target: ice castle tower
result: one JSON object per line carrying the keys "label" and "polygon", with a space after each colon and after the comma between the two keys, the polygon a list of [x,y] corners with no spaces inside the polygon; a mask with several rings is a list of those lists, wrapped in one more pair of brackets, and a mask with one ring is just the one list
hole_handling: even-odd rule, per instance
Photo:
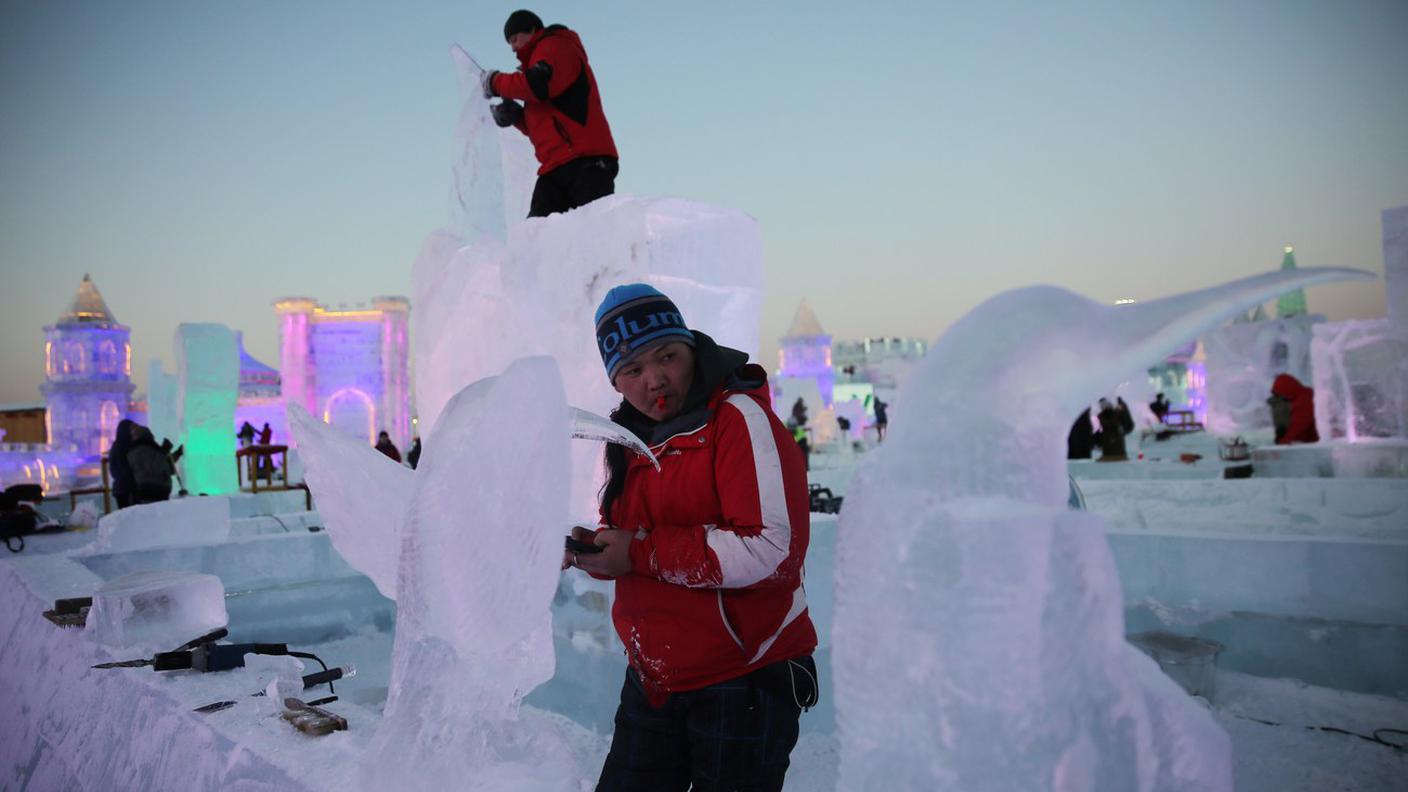
{"label": "ice castle tower", "polygon": [[126,417],[132,392],[130,328],[117,322],[89,275],[85,275],[68,308],[53,325],[45,327],[45,381],[40,388],[46,402],[49,443],[61,448],[71,445],[90,462],[98,459],[112,443],[117,425]]}
{"label": "ice castle tower", "polygon": [[832,337],[824,331],[807,300],[803,298],[798,307],[787,332],[779,342],[779,374],[780,378],[815,379],[824,405],[829,409],[833,402],[834,371],[832,363]]}

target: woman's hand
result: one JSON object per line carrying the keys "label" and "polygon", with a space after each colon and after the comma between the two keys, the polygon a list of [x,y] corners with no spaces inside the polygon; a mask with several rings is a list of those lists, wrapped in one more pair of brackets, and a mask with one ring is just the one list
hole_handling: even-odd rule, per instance
{"label": "woman's hand", "polygon": [[[594,538],[596,534],[595,530],[581,526],[574,526],[570,532],[571,538],[580,542],[589,543],[594,543]],[[565,570],[576,565],[576,561],[578,554],[570,550],[564,550],[564,554],[562,562],[561,569]]]}
{"label": "woman's hand", "polygon": [[619,529],[607,529],[595,532],[594,544],[605,548],[602,552],[593,554],[577,554],[575,558],[575,566],[593,574],[614,578],[628,574],[632,567],[629,551],[630,545],[634,538],[633,532]]}

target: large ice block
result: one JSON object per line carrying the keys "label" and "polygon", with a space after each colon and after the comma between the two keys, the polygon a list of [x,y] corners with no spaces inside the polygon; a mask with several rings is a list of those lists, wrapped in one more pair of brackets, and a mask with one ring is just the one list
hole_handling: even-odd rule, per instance
{"label": "large ice block", "polygon": [[215,575],[191,572],[148,571],[135,573],[105,582],[93,594],[93,603],[86,620],[85,633],[90,639],[111,648],[140,652],[167,651],[228,624],[224,585]]}
{"label": "large ice block", "polygon": [[216,495],[237,491],[238,476],[235,460],[234,414],[239,386],[239,357],[236,336],[229,328],[218,324],[183,324],[176,329],[174,346],[178,373],[176,404],[180,437],[179,442],[186,449],[181,462],[184,486],[193,495]]}
{"label": "large ice block", "polygon": [[1408,437],[1408,325],[1388,319],[1347,321],[1322,324],[1315,327],[1310,351],[1313,360],[1316,422],[1322,440],[1344,439],[1352,441]]}
{"label": "large ice block", "polygon": [[887,443],[865,460],[849,490],[838,533],[833,649],[842,789],[1229,790],[1232,785],[1228,735],[1149,660],[1125,643],[1120,580],[1099,517],[1066,509],[1065,441],[1070,417],[1103,393],[1241,310],[1296,287],[1362,275],[1341,269],[1264,274],[1204,291],[1143,303],[1137,311],[1102,305],[1054,287],[1033,287],[1000,294],[961,318],[934,346],[908,383]]}
{"label": "large ice block", "polygon": [[121,552],[158,547],[165,547],[221,544],[229,539],[231,524],[229,500],[222,497],[189,497],[124,508],[103,516],[98,523],[98,537],[86,551],[91,554]]}
{"label": "large ice block", "polygon": [[1313,367],[1310,352],[1312,326],[1325,321],[1323,316],[1309,315],[1289,318],[1230,324],[1206,335],[1203,340],[1206,357],[1207,399],[1207,428],[1215,434],[1229,436],[1273,431],[1271,413],[1267,403],[1272,383],[1277,375],[1287,373],[1309,386]]}

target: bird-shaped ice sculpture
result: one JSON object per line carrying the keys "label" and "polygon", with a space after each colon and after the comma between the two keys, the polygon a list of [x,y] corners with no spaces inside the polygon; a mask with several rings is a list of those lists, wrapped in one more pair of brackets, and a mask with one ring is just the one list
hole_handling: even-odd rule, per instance
{"label": "bird-shaped ice sculpture", "polygon": [[842,790],[1227,790],[1232,786],[1229,739],[1208,713],[1125,641],[1121,587],[1099,516],[1066,510],[1065,437],[1071,420],[1097,396],[1238,312],[1300,286],[1370,276],[1350,269],[1311,269],[1252,277],[1215,288],[1130,306],[1104,306],[1059,288],[1035,287],[1006,292],[975,308],[940,338],[906,385],[886,445],[866,462],[852,485],[838,534],[836,615],[833,643]]}
{"label": "bird-shaped ice sculpture", "polygon": [[391,463],[370,447],[292,407],[290,425],[304,459],[308,479],[332,539],[348,563],[372,576],[383,593],[397,599],[397,621],[389,696],[363,776],[369,787],[556,790],[573,786],[580,773],[554,731],[527,724],[519,717],[519,701],[554,672],[550,612],[568,520],[569,441],[572,436],[623,443],[649,455],[641,442],[607,419],[567,406],[558,367],[549,357],[516,360],[502,375],[474,382],[450,400],[427,437],[417,471]]}

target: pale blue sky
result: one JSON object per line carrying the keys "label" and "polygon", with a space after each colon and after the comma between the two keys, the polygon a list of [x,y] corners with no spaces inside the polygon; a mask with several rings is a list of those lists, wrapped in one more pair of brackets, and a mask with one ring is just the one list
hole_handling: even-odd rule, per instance
{"label": "pale blue sky", "polygon": [[[835,3],[538,2],[531,8],[580,32],[589,50],[622,158],[620,192],[676,195],[743,208],[759,220],[765,241],[769,293],[761,325],[764,361],[775,366],[775,343],[804,295],[833,336],[914,335],[933,338],[970,307],[1001,290],[1031,283],[1056,283],[1103,300],[1155,297],[1277,267],[1285,242],[1295,243],[1301,266],[1348,265],[1382,272],[1379,211],[1408,201],[1408,2]],[[457,89],[447,47],[461,42],[491,68],[515,65],[500,29],[517,2],[0,2],[0,402],[39,400],[44,325],[59,316],[84,273],[90,271],[118,318],[131,326],[139,388],[149,357],[171,358],[171,333],[180,321],[218,321],[243,330],[251,353],[277,365],[274,297],[303,293],[330,304],[410,292],[410,266],[426,234],[446,221]],[[1338,318],[1382,315],[1383,284],[1323,286],[1309,292],[1310,308]]]}

